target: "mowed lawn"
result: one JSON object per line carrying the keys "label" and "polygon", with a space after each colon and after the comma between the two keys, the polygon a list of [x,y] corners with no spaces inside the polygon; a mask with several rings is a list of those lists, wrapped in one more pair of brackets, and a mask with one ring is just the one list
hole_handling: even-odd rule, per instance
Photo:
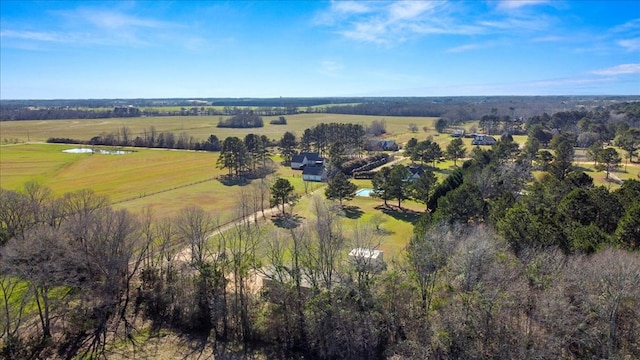
{"label": "mowed lawn", "polygon": [[[388,201],[389,207],[384,209],[382,200],[372,197],[355,196],[352,200],[344,200],[344,216],[340,217],[343,232],[347,239],[349,246],[354,245],[352,233],[356,227],[362,229],[368,227],[372,232],[366,240],[366,246],[372,246],[384,251],[385,261],[397,260],[402,261],[402,252],[408,243],[413,233],[413,224],[425,209],[425,205],[412,201],[402,201],[402,209],[397,209],[397,200]],[[313,190],[309,189],[307,195],[300,198],[293,208],[293,212],[301,221],[315,221],[314,197],[324,198],[325,185],[312,183]],[[370,180],[351,180],[360,188],[372,188]],[[285,237],[289,235],[286,230],[282,230]],[[378,224],[379,231],[372,231]],[[296,191],[300,192],[297,186]],[[336,201],[335,206],[339,206]]]}

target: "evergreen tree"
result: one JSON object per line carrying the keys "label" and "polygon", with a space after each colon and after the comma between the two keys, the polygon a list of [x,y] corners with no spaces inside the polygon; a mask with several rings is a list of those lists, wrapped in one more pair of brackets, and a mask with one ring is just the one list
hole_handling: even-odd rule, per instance
{"label": "evergreen tree", "polygon": [[586,150],[588,158],[594,161],[594,167],[598,166],[597,165],[599,153],[602,151],[602,145],[599,143],[595,143],[590,146]]}
{"label": "evergreen tree", "polygon": [[291,163],[292,157],[295,155],[296,151],[295,151],[297,143],[296,142],[296,138],[294,134],[288,131],[283,134],[283,136],[279,142],[279,146],[281,154],[287,164]]}
{"label": "evergreen tree", "polygon": [[482,197],[480,190],[474,184],[464,183],[461,186],[449,192],[438,200],[438,206],[435,215],[435,221],[441,220],[450,224],[459,223],[466,224],[470,222],[482,222],[485,216],[485,211],[486,205]]}
{"label": "evergreen tree", "polygon": [[294,200],[295,200],[294,188],[288,180],[282,178],[278,178],[271,188],[272,201],[275,206],[282,205],[282,215],[285,216],[286,215],[285,208],[286,204]]}
{"label": "evergreen tree", "polygon": [[247,149],[243,141],[236,137],[227,137],[223,143],[221,152],[217,164],[221,168],[228,168],[229,176],[233,175],[240,176],[241,172],[247,169],[250,159]]}
{"label": "evergreen tree", "polygon": [[608,180],[611,171],[621,164],[621,158],[618,152],[612,147],[608,147],[598,152],[597,156],[597,160],[598,164],[597,168],[602,169],[606,171],[606,179]]}
{"label": "evergreen tree", "polygon": [[413,161],[412,155],[418,143],[418,141],[416,138],[412,138],[408,140],[404,147],[404,151],[405,155],[410,157]]}
{"label": "evergreen tree", "polygon": [[307,128],[308,129],[305,129],[301,138],[300,144],[300,148],[302,152],[310,152],[312,149],[312,145],[314,142],[313,133],[311,129]]}
{"label": "evergreen tree", "polygon": [[351,182],[349,180],[346,175],[339,171],[328,183],[327,189],[326,187],[325,192],[325,196],[329,199],[338,199],[342,207],[343,203],[343,200],[351,200],[355,195],[356,189],[357,191],[357,186]]}
{"label": "evergreen tree", "polygon": [[554,151],[554,159],[551,165],[551,172],[556,178],[560,180],[564,179],[567,174],[571,169],[574,156],[574,148],[573,135],[569,133],[565,134],[557,135],[551,140],[551,146]]}
{"label": "evergreen tree", "polygon": [[461,138],[456,138],[451,141],[446,148],[446,154],[447,158],[454,161],[454,166],[457,166],[457,159],[465,157],[466,149]]}
{"label": "evergreen tree", "polygon": [[390,188],[390,181],[389,179],[391,170],[389,167],[385,167],[376,172],[372,180],[373,192],[376,196],[381,198],[384,202],[384,205],[387,206],[387,201],[393,198]]}
{"label": "evergreen tree", "polygon": [[614,193],[618,199],[624,209],[628,209],[637,199],[640,199],[640,181],[632,179],[629,179],[624,181],[620,188],[615,191]]}
{"label": "evergreen tree", "polygon": [[395,165],[391,170],[389,174],[388,181],[389,192],[391,197],[398,200],[398,207],[401,207],[401,202],[406,199],[409,195],[409,189],[407,186],[407,181],[410,176],[410,173],[406,166],[402,165]]}
{"label": "evergreen tree", "polygon": [[442,197],[451,191],[462,185],[463,181],[463,173],[461,168],[457,168],[442,182],[435,187],[432,195],[427,204],[428,208],[434,211],[438,205],[438,198]]}
{"label": "evergreen tree", "polygon": [[633,156],[636,155],[637,150],[640,148],[640,129],[636,128],[630,128],[615,138],[615,144],[627,152],[627,157],[628,161],[633,161]]}
{"label": "evergreen tree", "polygon": [[619,242],[628,248],[634,250],[640,249],[640,201],[636,198],[635,202],[627,210],[624,215],[620,220],[615,234]]}
{"label": "evergreen tree", "polygon": [[424,203],[427,207],[429,197],[437,181],[437,178],[431,170],[425,170],[416,181],[411,184],[411,197],[415,200]]}
{"label": "evergreen tree", "polygon": [[329,166],[337,169],[341,169],[343,164],[346,160],[345,155],[345,147],[343,143],[338,140],[330,145],[329,150]]}
{"label": "evergreen tree", "polygon": [[244,143],[248,153],[250,166],[254,172],[259,161],[261,151],[260,146],[260,136],[251,133],[246,135],[244,139]]}

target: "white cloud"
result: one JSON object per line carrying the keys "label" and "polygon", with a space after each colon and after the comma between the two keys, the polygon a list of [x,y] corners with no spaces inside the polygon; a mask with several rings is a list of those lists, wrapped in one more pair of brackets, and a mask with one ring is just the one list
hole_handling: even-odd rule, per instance
{"label": "white cloud", "polygon": [[388,12],[389,22],[394,23],[396,22],[410,20],[422,17],[423,13],[434,9],[436,4],[432,2],[420,1],[399,1],[401,2],[392,3],[388,8]]}
{"label": "white cloud", "polygon": [[335,77],[339,76],[341,72],[344,67],[341,63],[335,61],[329,60],[325,60],[320,63],[320,67],[318,71],[320,74],[331,77]]}
{"label": "white cloud", "polygon": [[65,42],[69,41],[68,37],[67,37],[62,34],[54,32],[23,31],[9,30],[2,30],[0,33],[0,37],[5,38],[11,38],[44,42]]}
{"label": "white cloud", "polygon": [[597,75],[610,76],[630,74],[640,74],[640,63],[636,64],[623,64],[615,66],[608,68],[597,70],[590,72]]}
{"label": "white cloud", "polygon": [[616,33],[625,33],[631,31],[635,31],[640,30],[640,18],[637,18],[615,27],[611,30],[611,32]]}
{"label": "white cloud", "polygon": [[543,4],[548,2],[548,0],[503,0],[499,2],[498,7],[500,9],[510,10],[511,9],[517,9],[528,6]]}
{"label": "white cloud", "polygon": [[93,9],[81,9],[74,13],[69,13],[70,17],[83,19],[95,26],[99,28],[108,29],[143,28],[157,28],[169,26],[170,23],[139,17],[133,16],[129,14],[111,10]]}
{"label": "white cloud", "polygon": [[394,1],[392,2],[365,2],[366,6],[360,6],[349,3],[334,2],[330,8],[316,16],[317,24],[335,27],[337,33],[347,38],[358,41],[382,44],[391,44],[402,42],[415,35],[436,34],[474,34],[483,30],[479,27],[461,23],[453,18],[454,8],[448,1]]}
{"label": "white cloud", "polygon": [[188,50],[201,49],[207,46],[206,40],[197,35],[187,33],[189,26],[167,21],[157,20],[151,17],[136,15],[134,9],[109,9],[84,7],[70,10],[61,10],[49,12],[53,17],[61,20],[59,25],[52,25],[49,29],[36,31],[20,29],[15,25],[10,29],[4,27],[0,34],[0,38],[16,40],[10,46],[16,48],[40,50],[43,44],[63,44],[67,46],[81,47],[86,46],[107,46],[130,47],[134,48],[160,46],[168,43],[179,44]]}
{"label": "white cloud", "polygon": [[553,35],[549,35],[547,36],[538,37],[531,40],[534,42],[560,42],[572,40],[570,38],[563,36]]}
{"label": "white cloud", "polygon": [[585,86],[595,84],[599,84],[604,82],[608,82],[612,79],[608,78],[567,78],[563,79],[557,79],[543,80],[535,81],[522,84],[526,87],[541,88],[564,88],[576,86]]}
{"label": "white cloud", "polygon": [[640,50],[640,37],[636,38],[619,40],[617,43],[628,51],[636,51]]}
{"label": "white cloud", "polygon": [[332,26],[341,23],[350,17],[355,16],[359,16],[376,11],[370,4],[376,5],[374,3],[370,3],[351,1],[332,1],[328,10],[317,13],[313,18],[312,22],[319,25]]}
{"label": "white cloud", "polygon": [[[520,14],[493,12],[478,12],[470,3],[442,0],[444,1],[417,1],[367,2],[363,5],[350,3],[333,2],[327,10],[316,14],[316,24],[333,27],[335,32],[346,38],[358,41],[389,45],[400,43],[409,39],[427,35],[482,35],[506,33],[540,32],[551,28],[555,21],[553,17],[543,14]],[[522,1],[529,5],[540,2]],[[517,5],[504,5],[514,7]]]}
{"label": "white cloud", "polygon": [[363,2],[349,1],[334,1],[331,5],[333,10],[337,12],[349,14],[350,13],[360,14],[369,12],[371,9],[367,4]]}
{"label": "white cloud", "polygon": [[449,53],[457,53],[469,51],[478,49],[482,47],[480,44],[467,44],[448,49],[444,52]]}
{"label": "white cloud", "polygon": [[552,21],[551,19],[541,14],[537,14],[536,16],[528,17],[510,17],[496,20],[480,21],[479,24],[487,28],[495,29],[501,31],[519,31],[523,30],[530,31],[540,31],[549,28]]}
{"label": "white cloud", "polygon": [[0,38],[8,40],[17,40],[22,41],[18,44],[12,44],[11,47],[20,48],[27,50],[44,50],[38,45],[48,44],[83,45],[103,45],[114,44],[114,39],[109,39],[105,37],[98,37],[89,32],[73,32],[51,31],[34,31],[12,30],[4,30],[0,32]]}

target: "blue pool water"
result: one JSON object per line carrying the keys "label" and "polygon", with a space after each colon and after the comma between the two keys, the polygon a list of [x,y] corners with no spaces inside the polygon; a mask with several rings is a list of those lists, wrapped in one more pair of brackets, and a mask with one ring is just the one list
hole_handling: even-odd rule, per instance
{"label": "blue pool water", "polygon": [[364,188],[362,189],[361,189],[356,192],[356,196],[371,196],[373,189],[370,189]]}

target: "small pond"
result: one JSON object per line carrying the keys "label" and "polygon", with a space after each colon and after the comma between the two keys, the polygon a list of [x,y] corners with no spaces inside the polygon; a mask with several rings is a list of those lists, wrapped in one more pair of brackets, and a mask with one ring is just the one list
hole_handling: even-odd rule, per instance
{"label": "small pond", "polygon": [[67,153],[80,154],[87,153],[91,153],[107,155],[122,155],[130,153],[130,151],[116,150],[104,150],[100,149],[96,150],[89,148],[75,148],[73,149],[67,149],[62,151],[62,152]]}

